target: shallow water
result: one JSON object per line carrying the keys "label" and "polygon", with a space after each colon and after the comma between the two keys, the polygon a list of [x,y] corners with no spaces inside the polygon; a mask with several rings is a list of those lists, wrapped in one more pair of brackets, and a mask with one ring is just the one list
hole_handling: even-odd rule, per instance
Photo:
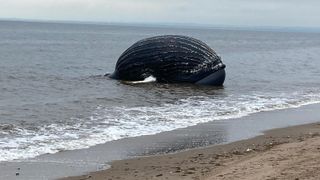
{"label": "shallow water", "polygon": [[[0,27],[0,161],[28,158],[47,153],[53,153],[58,151],[84,148],[121,138],[152,134],[190,126],[200,123],[243,116],[257,112],[294,107],[320,102],[320,36],[316,33],[241,31],[206,29],[161,28],[120,26],[41,23],[7,22],[2,21]],[[200,39],[212,47],[222,58],[227,67],[227,75],[225,86],[220,88],[182,84],[130,83],[115,81],[103,76],[106,73],[111,73],[120,54],[133,43],[143,38],[163,34],[178,34],[187,35]]]}

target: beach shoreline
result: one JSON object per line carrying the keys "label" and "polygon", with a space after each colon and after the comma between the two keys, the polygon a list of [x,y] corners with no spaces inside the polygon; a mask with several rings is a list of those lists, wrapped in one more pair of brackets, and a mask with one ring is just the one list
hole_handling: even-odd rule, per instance
{"label": "beach shoreline", "polygon": [[[86,179],[88,177],[80,175],[91,175],[90,172],[104,173],[104,170],[122,161],[117,160],[131,161],[135,158],[147,157],[151,158],[161,156],[166,157],[173,154],[179,156],[178,160],[186,158],[183,153],[194,152],[201,151],[207,147],[224,147],[222,154],[226,151],[225,147],[229,147],[231,143],[242,144],[243,140],[257,137],[270,130],[278,128],[283,128],[283,140],[288,141],[288,136],[293,137],[292,132],[298,140],[300,134],[296,134],[299,132],[309,134],[308,124],[315,124],[319,123],[320,115],[318,111],[320,104],[312,104],[297,108],[285,109],[273,111],[260,112],[244,117],[198,124],[198,125],[152,135],[127,138],[109,142],[88,148],[68,151],[63,151],[53,154],[46,154],[29,159],[17,160],[10,162],[0,162],[0,179],[50,179],[57,179],[67,177],[82,178]],[[147,172],[155,168],[154,172],[158,172],[158,162],[162,162],[157,159],[150,163],[156,163],[149,168],[140,167]],[[114,177],[119,177],[129,172],[134,168],[120,169],[114,175]],[[131,180],[134,176],[154,179],[155,175],[148,176],[140,174],[131,174],[130,178]],[[286,130],[286,127],[300,126],[305,128],[296,128],[293,132]],[[157,179],[166,178],[165,172],[158,174]],[[253,149],[253,147],[239,146],[244,150]],[[167,166],[170,167],[176,167],[180,165],[178,164]],[[143,165],[139,163],[133,165],[139,167]],[[182,167],[176,171],[184,172]],[[208,167],[216,164],[207,163]],[[275,142],[282,143],[283,141],[274,140]],[[264,142],[259,140],[255,144]],[[167,172],[176,172],[171,169]],[[320,132],[317,127],[315,132]],[[176,158],[170,158],[169,162]],[[182,176],[184,179],[190,176]],[[206,162],[200,165],[204,166]],[[17,177],[16,173],[20,174]]]}
{"label": "beach shoreline", "polygon": [[[88,179],[190,179],[246,179],[250,176],[260,179],[273,179],[271,178],[290,179],[304,179],[308,172],[308,178],[319,178],[318,171],[320,167],[319,161],[320,153],[319,154],[320,144],[320,123],[308,124],[269,130],[262,135],[245,140],[238,141],[222,145],[218,145],[202,148],[198,148],[171,154],[160,155],[145,157],[140,157],[126,160],[114,161],[110,169],[91,173],[83,176],[69,177],[63,179],[65,180]],[[314,165],[309,167],[303,167],[310,163]],[[300,155],[297,151],[304,151]]]}

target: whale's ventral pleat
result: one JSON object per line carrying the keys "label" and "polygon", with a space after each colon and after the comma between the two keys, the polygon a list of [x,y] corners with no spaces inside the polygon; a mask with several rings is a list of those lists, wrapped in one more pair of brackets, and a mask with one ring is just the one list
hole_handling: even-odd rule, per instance
{"label": "whale's ventral pleat", "polygon": [[148,77],[152,76],[156,78],[157,82],[172,83],[193,83],[198,84],[219,86],[223,85],[225,78],[225,66],[216,52],[207,45],[201,41],[187,36],[169,35],[158,36],[140,40],[127,49],[119,58],[116,65],[115,70],[111,77],[116,79],[128,81],[141,81]]}

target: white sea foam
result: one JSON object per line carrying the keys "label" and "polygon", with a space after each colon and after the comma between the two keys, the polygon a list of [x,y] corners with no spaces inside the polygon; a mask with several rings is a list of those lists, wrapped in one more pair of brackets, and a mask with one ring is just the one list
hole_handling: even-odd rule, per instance
{"label": "white sea foam", "polygon": [[178,128],[182,128],[210,121],[241,117],[258,112],[289,108],[294,108],[309,104],[320,103],[320,93],[309,93],[297,92],[290,94],[278,94],[277,96],[265,94],[244,95],[237,97],[231,95],[223,98],[201,97],[198,96],[180,100],[173,104],[163,104],[159,106],[129,107],[108,107],[98,106],[91,116],[86,119],[75,119],[76,124],[52,124],[33,130],[26,129],[17,126],[13,127],[9,131],[0,132],[0,161],[8,161],[16,159],[20,159],[31,158],[42,154],[51,153],[55,153],[62,150],[71,150],[85,148],[121,138],[155,134],[160,132],[173,130]]}

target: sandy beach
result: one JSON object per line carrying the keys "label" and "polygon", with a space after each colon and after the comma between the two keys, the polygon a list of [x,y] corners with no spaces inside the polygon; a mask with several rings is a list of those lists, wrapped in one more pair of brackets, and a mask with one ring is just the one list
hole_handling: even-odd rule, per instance
{"label": "sandy beach", "polygon": [[113,162],[111,168],[103,171],[95,172],[84,176],[64,178],[65,180],[96,179],[156,179],[205,179],[209,180],[214,179],[319,179],[320,161],[320,123],[314,123],[312,124],[302,125],[266,131],[264,135],[249,139],[223,145],[220,145],[197,149],[166,155],[153,156]]}

